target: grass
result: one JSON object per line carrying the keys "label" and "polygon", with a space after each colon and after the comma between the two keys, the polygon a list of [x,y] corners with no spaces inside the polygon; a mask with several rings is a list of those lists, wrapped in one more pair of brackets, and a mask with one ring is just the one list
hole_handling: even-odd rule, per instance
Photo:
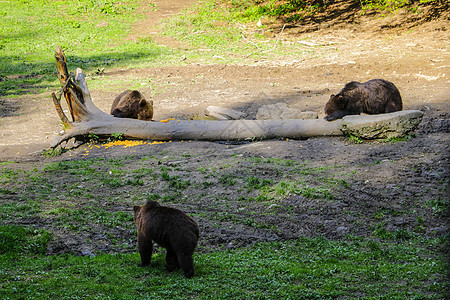
{"label": "grass", "polygon": [[247,26],[253,26],[254,22],[251,18],[242,18],[237,10],[230,9],[230,6],[220,1],[208,0],[202,2],[198,5],[188,10],[185,14],[163,21],[164,34],[182,41],[186,46],[185,56],[188,61],[196,61],[204,63],[233,63],[252,62],[256,59],[279,58],[287,58],[296,59],[304,53],[305,49],[293,43],[279,43],[275,40],[269,40],[265,38],[258,33],[247,30]]}
{"label": "grass", "polygon": [[323,10],[331,1],[307,1],[299,0],[277,1],[234,1],[228,1],[232,7],[236,17],[246,20],[257,20],[263,17],[269,17],[276,18],[285,17],[287,22],[290,22],[302,19],[306,16],[314,14]]}
{"label": "grass", "polygon": [[[57,255],[49,256],[43,255],[41,250],[24,253],[23,249],[43,249],[47,240],[43,231],[31,231],[18,227],[10,228],[0,227],[0,237],[3,241],[7,235],[15,235],[16,244],[0,255],[0,287],[3,299],[36,299],[43,298],[74,299],[78,298],[101,299],[186,299],[190,298],[211,299],[307,299],[345,298],[357,295],[367,298],[378,298],[401,299],[417,297],[423,299],[444,299],[443,291],[446,285],[442,277],[446,264],[440,258],[432,258],[432,252],[413,242],[397,244],[357,241],[335,242],[322,238],[306,238],[280,243],[261,243],[249,248],[194,255],[196,276],[190,280],[183,278],[180,271],[169,273],[164,269],[164,254],[154,254],[151,266],[146,268],[137,267],[140,256],[136,253],[88,256]],[[430,247],[439,247],[432,243]]]}
{"label": "grass", "polygon": [[[257,20],[263,16],[276,17],[287,16],[288,22],[319,11],[328,5],[328,1],[318,4],[311,4],[311,1],[266,1],[255,6],[255,1],[228,1],[206,0],[182,14],[165,20],[160,24],[161,34],[172,37],[183,43],[182,49],[157,45],[150,36],[143,35],[134,39],[127,38],[136,22],[142,20],[144,12],[158,9],[157,5],[141,0],[137,1],[127,0],[116,2],[106,0],[74,1],[51,1],[39,0],[23,1],[5,0],[0,10],[0,96],[12,97],[28,93],[41,93],[49,88],[54,89],[58,86],[55,74],[55,62],[53,56],[56,46],[61,46],[66,53],[69,69],[80,67],[90,79],[93,88],[100,84],[104,89],[114,89],[118,84],[132,88],[137,88],[143,84],[153,86],[151,81],[132,78],[123,78],[121,83],[93,80],[110,69],[135,67],[139,68],[162,65],[193,63],[237,63],[252,62],[256,59],[268,59],[272,58],[296,60],[311,49],[306,49],[297,43],[282,43],[277,39],[268,39],[257,31],[251,30]],[[410,5],[410,1],[402,0],[388,1],[361,1],[362,8],[379,9],[396,9],[405,5]]]}
{"label": "grass", "polygon": [[[61,46],[66,53],[69,68],[79,67],[89,72],[112,67],[138,65],[169,59],[173,52],[171,49],[157,45],[150,39],[143,38],[135,40],[125,39],[131,31],[131,26],[142,17],[142,9],[152,9],[147,5],[143,5],[143,1],[135,1],[127,0],[119,2],[113,2],[105,0],[93,0],[85,2],[73,1],[45,1],[41,0],[23,1],[16,1],[8,0],[3,2],[0,12],[0,21],[2,25],[0,29],[0,78],[5,79],[0,81],[0,95],[14,95],[21,94],[29,90],[42,89],[55,85],[55,62],[53,56],[56,46]],[[12,75],[20,75],[13,78]]]}
{"label": "grass", "polygon": [[[158,251],[149,269],[136,267],[140,257],[136,252],[136,231],[130,206],[154,199],[172,206],[183,202],[188,208],[200,200],[208,206],[192,215],[197,219],[220,228],[251,228],[271,233],[280,232],[280,224],[263,217],[276,214],[285,221],[297,217],[296,206],[283,208],[286,201],[296,194],[296,199],[308,199],[307,206],[310,215],[330,203],[341,203],[340,190],[345,191],[359,175],[353,171],[342,175],[342,166],[312,166],[309,162],[278,159],[264,159],[248,156],[237,159],[232,155],[214,164],[223,167],[219,170],[209,168],[209,159],[198,162],[198,155],[174,154],[153,151],[149,156],[50,162],[27,170],[15,171],[16,163],[0,165],[0,177],[9,198],[0,200],[0,218],[1,222],[33,218],[53,231],[86,236],[79,241],[89,246],[108,244],[115,249],[111,255],[100,251],[86,251],[87,256],[80,257],[70,254],[46,256],[47,243],[54,241],[50,231],[35,228],[31,225],[8,225],[0,227],[0,288],[3,299],[27,298],[32,299],[57,297],[63,299],[87,298],[94,299],[190,298],[213,299],[314,299],[355,297],[401,299],[407,298],[444,299],[447,286],[445,282],[446,259],[442,252],[448,242],[444,239],[424,239],[415,229],[426,225],[426,219],[434,215],[439,216],[447,212],[446,202],[432,193],[422,200],[423,214],[417,216],[417,224],[410,227],[392,229],[387,226],[386,220],[415,213],[393,209],[381,209],[368,216],[361,216],[347,207],[348,215],[368,228],[365,236],[356,237],[349,235],[341,241],[332,241],[322,237],[298,239],[273,243],[256,243],[249,247],[225,250],[221,247],[213,251],[201,245],[195,255],[196,277],[190,281],[183,278],[181,272],[167,273],[164,266],[164,252]],[[103,233],[103,239],[92,239],[99,232]],[[105,178],[115,178],[117,183],[105,182]],[[203,184],[206,175],[209,183]],[[183,167],[176,165],[183,160]],[[226,171],[222,177],[217,175]]]}
{"label": "grass", "polygon": [[12,253],[20,253],[23,255],[34,255],[45,254],[47,249],[47,244],[51,239],[51,235],[49,232],[42,230],[34,230],[26,228],[21,226],[11,225],[4,226],[0,226],[0,244],[2,245],[0,249],[0,254],[4,255]]}
{"label": "grass", "polygon": [[[52,162],[26,168],[13,162],[0,162],[0,299],[82,298],[97,299],[182,299],[186,298],[215,299],[318,299],[335,298],[444,299],[448,288],[446,281],[446,256],[442,254],[449,241],[421,237],[431,219],[448,215],[448,200],[443,191],[434,189],[394,210],[378,210],[367,215],[344,197],[361,175],[339,166],[314,165],[287,159],[264,158],[248,155],[241,157],[231,156],[219,162],[202,155],[178,154],[157,151],[151,155],[139,157],[102,158]],[[57,44],[65,49],[70,68],[81,67],[94,77],[111,68],[191,63],[237,63],[261,58],[288,57],[298,58],[304,50],[301,46],[266,39],[247,30],[246,26],[262,16],[255,6],[242,6],[229,11],[217,1],[208,0],[180,15],[163,22],[164,34],[184,42],[183,51],[158,45],[149,37],[127,40],[132,25],[142,18],[142,9],[156,9],[142,1],[31,1],[3,1],[0,11],[0,97],[13,97],[28,92],[38,93],[47,88],[57,86],[53,53]],[[344,236],[339,242],[320,237],[296,239],[270,243],[254,242],[252,246],[225,250],[229,245],[218,241],[213,250],[201,244],[195,256],[196,276],[191,280],[183,279],[181,272],[167,273],[164,267],[164,254],[157,252],[149,269],[136,267],[140,257],[136,252],[136,232],[131,210],[132,204],[142,204],[147,200],[157,200],[172,206],[183,204],[193,210],[192,214],[212,227],[231,232],[250,228],[247,232],[281,233],[282,222],[293,225],[308,221],[299,217],[321,215],[330,208],[349,217],[364,234]],[[68,254],[46,255],[48,246],[59,241],[57,233],[96,249],[84,256]],[[388,228],[388,220],[400,215],[415,218],[402,228]],[[328,233],[325,225],[310,230],[320,236]],[[368,200],[376,207],[379,194],[373,193]],[[114,89],[118,82],[111,82],[106,88]],[[135,79],[122,79],[125,84],[132,83]],[[409,187],[397,183],[407,192]],[[181,55],[185,55],[186,61],[180,62]],[[247,245],[255,241],[248,237]]]}
{"label": "grass", "polygon": [[[275,0],[264,1],[248,0],[244,1],[230,0],[226,0],[230,11],[234,18],[243,21],[257,21],[264,18],[275,19],[281,19],[287,23],[295,22],[309,17],[313,18],[324,11],[329,6],[333,4],[333,1],[318,1],[296,0],[277,1]],[[412,12],[418,12],[418,7],[417,2],[422,3],[438,2],[435,0],[423,0],[419,1],[405,0],[360,0],[359,3],[360,8],[363,13],[368,10],[374,10],[382,13],[386,12],[393,13],[400,9],[405,7]],[[319,19],[324,16],[319,16]]]}
{"label": "grass", "polygon": [[[55,75],[55,62],[53,56],[56,46],[61,46],[66,53],[69,69],[79,67],[83,69],[86,75],[92,79],[103,74],[106,70],[119,67],[145,67],[159,65],[180,64],[182,55],[190,62],[210,62],[218,63],[237,62],[263,56],[284,56],[288,53],[293,58],[303,51],[296,47],[277,45],[260,40],[251,35],[247,36],[243,30],[243,24],[237,23],[232,14],[214,1],[206,1],[184,15],[167,20],[161,26],[163,34],[174,37],[191,46],[181,50],[156,44],[149,35],[133,39],[127,39],[134,23],[141,19],[145,10],[158,9],[153,5],[147,5],[145,1],[137,1],[127,0],[119,2],[113,2],[105,0],[92,0],[87,2],[71,1],[46,1],[42,0],[22,1],[6,0],[0,9],[0,51],[0,96],[15,96],[31,92],[40,93],[49,88],[56,89],[58,84]],[[123,84],[134,84],[137,88],[141,83],[125,78]],[[102,87],[113,89],[118,84],[102,82]],[[91,87],[96,87],[96,80],[91,80]]]}
{"label": "grass", "polygon": [[[398,10],[398,9],[408,5],[410,5],[415,1],[407,0],[361,0],[360,2],[363,9],[363,10],[367,9],[371,9],[381,11],[394,11]],[[433,2],[431,1],[420,1],[423,2]]]}

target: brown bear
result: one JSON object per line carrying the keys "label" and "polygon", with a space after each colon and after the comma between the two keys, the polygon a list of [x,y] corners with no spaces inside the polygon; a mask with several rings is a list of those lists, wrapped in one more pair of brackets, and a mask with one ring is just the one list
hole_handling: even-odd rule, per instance
{"label": "brown bear", "polygon": [[339,119],[347,115],[354,115],[362,113],[371,114],[377,114],[393,112],[402,110],[402,101],[400,93],[394,84],[388,81],[381,79],[375,79],[362,83],[354,81],[347,83],[343,89],[336,95],[331,95],[329,100],[326,104],[324,110],[326,115],[325,118],[328,121]]}
{"label": "brown bear", "polygon": [[141,260],[140,266],[146,266],[150,264],[153,250],[153,242],[167,249],[166,258],[166,269],[170,272],[180,268],[181,267],[186,278],[190,278],[194,276],[193,254],[199,238],[199,228],[195,221],[183,212],[174,208],[161,206],[157,201],[148,201],[145,205],[133,207],[134,211],[134,220],[137,226],[138,232],[138,249],[140,254]]}
{"label": "brown bear", "polygon": [[112,105],[110,114],[115,117],[124,118],[131,118],[148,121],[152,120],[153,114],[153,100],[146,100],[144,96],[138,91],[126,90],[117,96],[114,101]]}

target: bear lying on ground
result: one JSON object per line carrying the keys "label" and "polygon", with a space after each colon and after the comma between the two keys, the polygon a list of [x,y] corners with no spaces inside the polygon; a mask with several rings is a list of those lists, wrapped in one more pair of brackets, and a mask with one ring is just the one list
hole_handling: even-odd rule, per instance
{"label": "bear lying on ground", "polygon": [[328,121],[339,119],[347,115],[354,115],[362,113],[371,114],[377,114],[393,112],[402,110],[402,100],[399,91],[393,83],[382,79],[374,79],[363,83],[361,83],[354,81],[347,83],[343,89],[336,95],[331,95],[329,100],[326,104],[324,110],[326,115],[325,118]]}
{"label": "bear lying on ground", "polygon": [[199,236],[199,228],[195,221],[183,212],[177,209],[161,206],[157,201],[148,201],[145,205],[133,207],[134,211],[134,220],[138,229],[138,247],[141,259],[140,266],[146,266],[150,264],[153,248],[153,242],[167,249],[166,260],[167,265],[166,269],[170,272],[180,268],[181,267],[186,278],[190,278],[194,276],[193,254],[197,244]]}
{"label": "bear lying on ground", "polygon": [[112,105],[110,114],[116,117],[123,118],[132,118],[141,120],[150,121],[153,116],[153,100],[146,100],[142,94],[138,91],[126,90],[117,96],[114,101]]}

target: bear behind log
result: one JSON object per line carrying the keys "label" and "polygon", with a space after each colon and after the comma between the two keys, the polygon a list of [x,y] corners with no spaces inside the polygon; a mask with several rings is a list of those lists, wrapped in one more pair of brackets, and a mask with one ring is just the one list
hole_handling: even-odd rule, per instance
{"label": "bear behind log", "polygon": [[140,266],[146,266],[150,264],[153,248],[153,241],[167,250],[166,259],[167,264],[166,269],[170,272],[180,268],[181,267],[186,278],[190,278],[194,276],[193,254],[197,244],[199,236],[199,228],[195,221],[183,212],[177,209],[161,206],[157,201],[148,201],[145,205],[139,206],[134,206],[134,220],[137,226],[138,232],[138,248],[140,253],[141,261]]}
{"label": "bear behind log", "polygon": [[110,114],[116,117],[123,118],[132,118],[141,120],[150,121],[153,116],[153,100],[146,100],[142,94],[138,91],[126,90],[117,96],[114,101],[112,105]]}
{"label": "bear behind log", "polygon": [[371,114],[377,114],[393,112],[402,110],[402,100],[399,91],[393,83],[382,79],[374,79],[363,83],[361,83],[354,81],[347,83],[343,89],[336,95],[331,95],[329,101],[326,103],[324,111],[326,115],[325,118],[328,121],[339,119],[347,115],[354,115],[362,113]]}

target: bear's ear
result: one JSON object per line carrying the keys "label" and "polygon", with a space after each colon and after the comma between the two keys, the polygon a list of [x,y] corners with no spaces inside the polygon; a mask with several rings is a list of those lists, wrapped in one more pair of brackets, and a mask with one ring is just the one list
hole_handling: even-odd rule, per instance
{"label": "bear's ear", "polygon": [[139,211],[141,207],[142,206],[140,206],[133,206],[134,213],[140,212]]}
{"label": "bear's ear", "polygon": [[336,103],[343,104],[345,101],[344,97],[341,95],[337,95],[336,97],[335,95],[334,101],[335,99]]}
{"label": "bear's ear", "polygon": [[347,106],[347,102],[346,98],[345,98],[341,95],[339,95],[335,97],[335,102],[337,106],[341,109],[343,109]]}
{"label": "bear's ear", "polygon": [[142,94],[138,91],[136,90],[132,90],[134,91],[130,91],[129,96],[130,97],[134,99],[136,99],[143,98]]}
{"label": "bear's ear", "polygon": [[139,106],[142,107],[148,106],[147,105],[147,101],[145,99],[141,99],[139,102]]}
{"label": "bear's ear", "polygon": [[161,205],[156,201],[147,201],[146,206],[149,207],[156,207]]}

